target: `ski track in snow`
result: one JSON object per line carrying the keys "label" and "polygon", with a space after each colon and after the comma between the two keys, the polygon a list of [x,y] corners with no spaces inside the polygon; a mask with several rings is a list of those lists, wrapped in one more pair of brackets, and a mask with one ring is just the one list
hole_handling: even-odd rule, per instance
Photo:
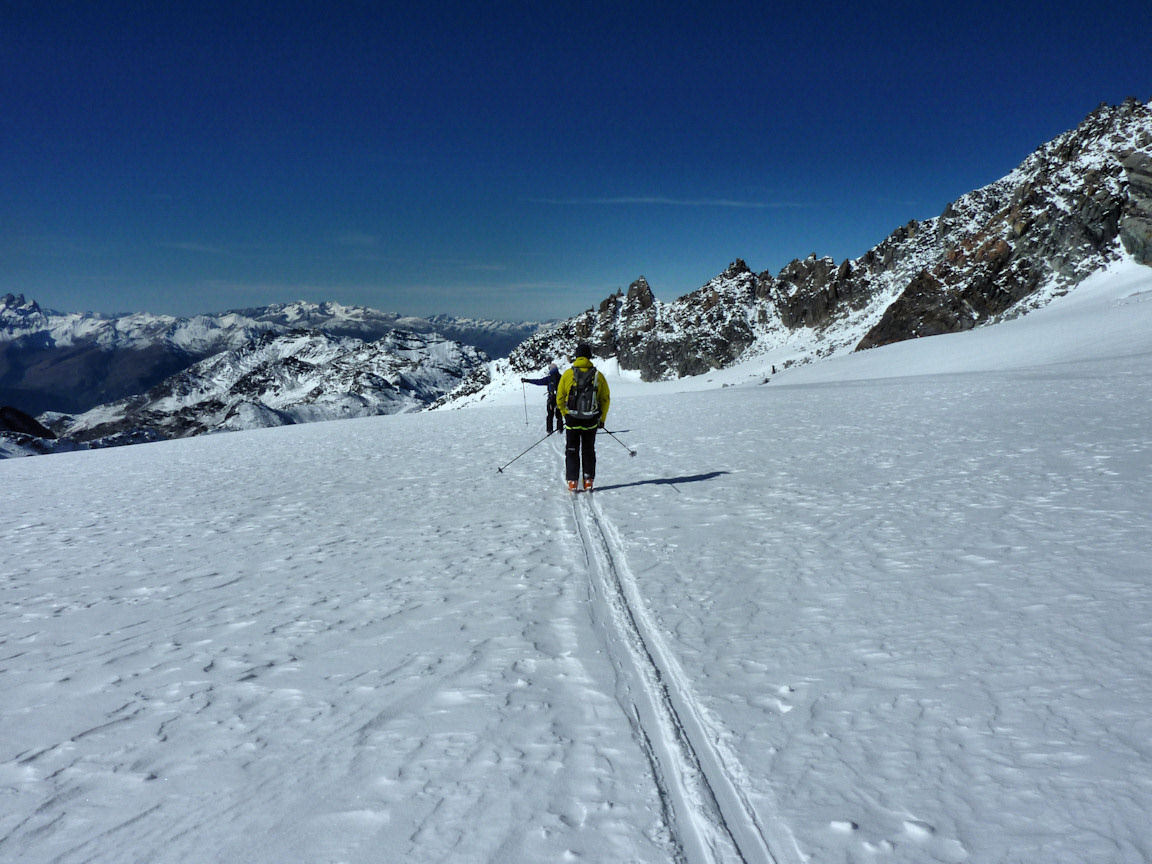
{"label": "ski track in snow", "polygon": [[592,495],[573,494],[573,517],[583,546],[596,609],[612,661],[621,677],[619,697],[627,715],[633,718],[637,737],[644,745],[672,832],[678,856],[690,864],[733,861],[748,864],[775,864],[787,860],[773,853],[763,821],[733,777],[731,768],[714,743],[719,737],[706,718],[685,677],[651,621],[629,571],[624,547],[611,523]]}

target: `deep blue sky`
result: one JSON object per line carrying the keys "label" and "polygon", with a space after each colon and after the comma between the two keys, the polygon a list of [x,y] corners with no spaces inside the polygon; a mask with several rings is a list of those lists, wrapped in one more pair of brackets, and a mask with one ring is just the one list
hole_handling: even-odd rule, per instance
{"label": "deep blue sky", "polygon": [[519,319],[576,315],[643,273],[664,300],[697,288],[737,258],[771,272],[811,253],[856,258],[908,219],[935,217],[950,200],[1005,175],[1037,146],[1074,126],[1100,103],[1152,98],[1152,53],[1147,2],[832,3],[704,2],[344,2],[0,1],[0,292],[21,293],[59,311],[151,311],[184,315],[299,299],[330,300],[413,314],[448,313]]}

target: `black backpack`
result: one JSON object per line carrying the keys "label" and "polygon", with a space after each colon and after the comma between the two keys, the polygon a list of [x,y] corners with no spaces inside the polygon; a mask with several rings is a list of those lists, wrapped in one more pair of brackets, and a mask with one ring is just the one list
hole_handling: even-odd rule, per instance
{"label": "black backpack", "polygon": [[567,415],[570,420],[583,421],[598,419],[600,411],[597,382],[597,370],[593,367],[588,369],[573,369],[573,381],[568,393],[567,404]]}

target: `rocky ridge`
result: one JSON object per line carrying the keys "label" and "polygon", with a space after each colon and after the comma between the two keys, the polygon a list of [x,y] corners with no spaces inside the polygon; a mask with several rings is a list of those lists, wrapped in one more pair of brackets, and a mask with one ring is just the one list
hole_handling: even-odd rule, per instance
{"label": "rocky ridge", "polygon": [[1130,100],[1118,106],[1101,105],[1077,127],[1042,146],[1008,175],[951,203],[939,217],[905,224],[859,258],[842,262],[814,256],[792,262],[775,275],[755,272],[739,259],[706,285],[669,303],[658,301],[643,276],[594,308],[524,342],[508,357],[511,370],[520,373],[541,368],[553,359],[570,355],[579,340],[590,340],[598,357],[617,357],[622,369],[639,370],[644,381],[700,374],[761,353],[795,347],[786,362],[798,362],[919,337],[966,330],[1041,306],[1126,252],[1144,263],[1152,263],[1152,104]]}

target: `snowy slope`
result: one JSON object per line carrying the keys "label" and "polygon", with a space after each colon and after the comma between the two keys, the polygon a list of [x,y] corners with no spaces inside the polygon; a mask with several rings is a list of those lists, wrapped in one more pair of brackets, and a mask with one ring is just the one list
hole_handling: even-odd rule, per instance
{"label": "snowy slope", "polygon": [[900,344],[766,378],[758,364],[688,381],[647,385],[615,373],[611,427],[638,455],[602,438],[597,493],[573,498],[560,489],[562,451],[553,437],[498,474],[496,470],[543,434],[542,394],[509,380],[479,407],[272,429],[0,463],[4,518],[0,526],[0,861],[9,862],[624,862],[1143,862],[1152,858],[1152,599],[1146,541],[1152,534],[1152,270],[1125,264],[1028,317],[984,330]]}

